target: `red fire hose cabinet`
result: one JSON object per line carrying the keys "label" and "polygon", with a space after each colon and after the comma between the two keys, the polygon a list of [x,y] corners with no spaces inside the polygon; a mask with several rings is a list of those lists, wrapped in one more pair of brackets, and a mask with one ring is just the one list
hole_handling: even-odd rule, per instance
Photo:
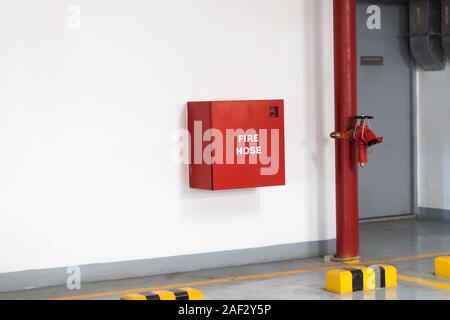
{"label": "red fire hose cabinet", "polygon": [[189,172],[190,188],[212,190],[221,190],[251,188],[285,185],[285,154],[284,131],[284,100],[258,100],[256,101],[222,101],[188,102],[188,127],[190,135],[190,165]]}

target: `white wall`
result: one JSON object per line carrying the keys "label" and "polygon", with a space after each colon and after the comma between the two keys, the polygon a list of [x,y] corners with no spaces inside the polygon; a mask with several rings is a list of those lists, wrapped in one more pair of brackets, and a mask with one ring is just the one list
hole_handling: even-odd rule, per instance
{"label": "white wall", "polygon": [[450,210],[450,64],[444,71],[434,72],[430,72],[418,71],[418,127],[418,165],[419,207],[426,208]]}
{"label": "white wall", "polygon": [[[330,239],[335,238],[334,144],[327,136],[333,129],[332,0],[0,0],[0,272],[152,258]],[[189,100],[260,99],[283,98],[286,102],[287,187],[211,193],[188,189],[186,167],[172,163],[173,131],[186,126],[185,103]],[[71,30],[66,27],[68,5],[79,5],[82,11],[81,30]]]}

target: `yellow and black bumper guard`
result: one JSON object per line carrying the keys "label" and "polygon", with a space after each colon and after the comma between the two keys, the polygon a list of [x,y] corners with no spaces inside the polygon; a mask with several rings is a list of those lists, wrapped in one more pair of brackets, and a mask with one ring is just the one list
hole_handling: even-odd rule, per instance
{"label": "yellow and black bumper guard", "polygon": [[449,278],[450,280],[450,256],[442,256],[444,257],[439,257],[435,259],[435,275],[439,277]]}
{"label": "yellow and black bumper guard", "polygon": [[133,294],[121,297],[121,300],[133,300],[148,301],[171,300],[203,300],[203,293],[197,289],[187,288],[171,290],[162,290],[146,293],[148,294]]}
{"label": "yellow and black bumper guard", "polygon": [[327,291],[335,293],[344,294],[356,292],[374,290],[377,288],[389,288],[397,286],[397,271],[395,267],[386,265],[373,265],[369,267],[352,267],[328,271],[326,277],[326,287]]}

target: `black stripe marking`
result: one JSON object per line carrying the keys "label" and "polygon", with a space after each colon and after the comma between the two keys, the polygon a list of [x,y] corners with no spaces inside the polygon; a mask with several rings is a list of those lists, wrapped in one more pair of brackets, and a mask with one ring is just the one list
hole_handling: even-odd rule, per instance
{"label": "black stripe marking", "polygon": [[364,274],[362,270],[358,269],[346,269],[346,270],[351,272],[352,276],[352,286],[353,292],[357,292],[365,290],[364,289]]}
{"label": "black stripe marking", "polygon": [[176,300],[189,300],[189,295],[187,291],[177,290],[171,290],[175,295]]}
{"label": "black stripe marking", "polygon": [[379,266],[380,270],[380,284],[381,288],[385,288],[386,286],[386,275],[385,268],[383,266]]}
{"label": "black stripe marking", "polygon": [[150,292],[149,294],[145,296],[149,301],[154,301],[161,300],[161,296],[160,298],[159,294],[153,293],[155,292]]}
{"label": "black stripe marking", "polygon": [[157,301],[161,300],[160,296],[158,294],[152,293],[150,295],[146,296],[147,300],[150,301]]}

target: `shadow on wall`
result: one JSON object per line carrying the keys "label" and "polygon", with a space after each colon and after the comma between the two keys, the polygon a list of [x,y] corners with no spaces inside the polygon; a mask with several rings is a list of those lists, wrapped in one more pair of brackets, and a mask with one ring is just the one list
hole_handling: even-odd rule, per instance
{"label": "shadow on wall", "polygon": [[[334,129],[326,124],[329,114],[334,112],[333,102],[330,96],[331,85],[329,63],[331,55],[329,41],[333,39],[330,35],[331,28],[323,28],[331,22],[323,20],[328,19],[330,7],[328,0],[311,0],[303,2],[301,16],[305,16],[298,34],[304,55],[299,55],[299,59],[305,59],[299,64],[305,67],[299,71],[299,77],[304,77],[302,82],[306,84],[304,88],[298,88],[298,92],[303,92],[299,104],[292,107],[305,109],[299,112],[302,116],[295,125],[301,126],[308,135],[301,137],[286,137],[287,142],[291,141],[296,144],[291,147],[301,151],[296,152],[297,158],[306,151],[310,158],[306,160],[307,166],[296,171],[301,172],[300,181],[302,185],[308,184],[312,195],[304,197],[307,202],[306,211],[297,213],[307,217],[305,222],[319,229],[310,232],[321,238],[329,233],[324,227],[329,217],[327,210],[334,205],[329,202],[334,201],[333,197],[323,195],[329,193],[334,193],[334,189],[330,190],[328,177],[333,177],[328,160],[334,162],[334,159],[327,158],[327,150],[333,142],[328,137],[328,133]],[[260,215],[261,209],[261,191],[257,189],[222,191],[215,192],[189,189],[189,169],[187,165],[179,166],[179,195],[182,200],[180,210],[183,214],[180,219],[188,219],[206,217],[221,217],[226,218],[234,215],[242,217],[252,217]],[[286,156],[288,188],[289,186],[289,168],[305,165],[296,163],[296,159],[287,143]],[[186,105],[179,106],[179,128],[186,129],[187,124]],[[286,134],[298,132],[286,118]],[[305,159],[300,159],[303,164]],[[321,19],[317,17],[328,17]]]}
{"label": "shadow on wall", "polygon": [[316,198],[310,198],[316,200],[308,204],[309,209],[308,212],[317,212],[317,216],[312,216],[318,229],[317,233],[321,238],[327,234],[323,227],[327,218],[327,209],[331,205],[326,201],[331,198],[322,195],[329,193],[326,182],[325,177],[332,176],[327,172],[328,168],[327,162],[331,160],[334,164],[334,159],[327,158],[325,150],[328,144],[333,142],[328,138],[328,134],[335,128],[329,128],[324,122],[327,118],[327,114],[334,113],[334,106],[331,101],[327,101],[327,89],[325,84],[330,76],[329,70],[324,67],[327,61],[326,50],[329,46],[328,42],[334,38],[328,36],[324,26],[324,20],[315,17],[326,17],[326,7],[323,0],[317,0],[315,1],[306,1],[305,6],[305,11],[304,27],[307,31],[304,40],[304,46],[306,49],[305,62],[307,79],[305,80],[306,86],[304,102],[309,107],[307,110],[307,115],[305,119],[301,119],[306,127],[309,135],[302,143],[308,146],[308,153],[311,157],[311,162],[314,166],[314,173],[309,170],[307,180],[315,190]]}
{"label": "shadow on wall", "polygon": [[[182,202],[182,212],[189,212],[199,217],[206,215],[207,217],[218,216],[238,214],[242,217],[242,214],[253,215],[260,210],[260,197],[258,189],[233,190],[223,191],[213,191],[193,189],[189,188],[189,165],[179,165],[179,172],[180,180],[179,191]],[[187,131],[187,107],[184,103],[179,109],[181,110],[179,121],[179,128]],[[180,217],[183,219],[190,219],[192,216]]]}

